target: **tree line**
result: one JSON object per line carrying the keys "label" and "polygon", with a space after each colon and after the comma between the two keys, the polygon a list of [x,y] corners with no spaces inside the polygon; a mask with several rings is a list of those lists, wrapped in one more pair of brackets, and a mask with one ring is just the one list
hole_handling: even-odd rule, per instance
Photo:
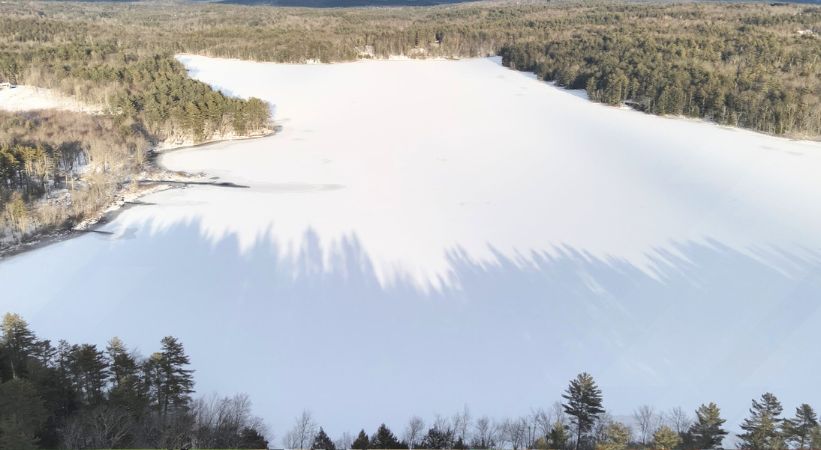
{"label": "tree line", "polygon": [[118,338],[112,338],[104,350],[92,344],[71,344],[63,340],[56,343],[39,339],[19,315],[6,313],[0,324],[0,449],[169,448],[266,448],[265,428],[261,420],[252,416],[250,401],[244,394],[226,398],[212,397],[193,400],[194,380],[189,358],[179,340],[170,336],[162,338],[159,351],[145,357],[130,349]]}
{"label": "tree line", "polygon": [[[266,425],[252,415],[250,399],[245,395],[192,399],[194,380],[189,358],[179,340],[171,336],[161,339],[160,350],[145,358],[114,337],[103,350],[92,344],[73,344],[39,339],[19,315],[7,313],[0,324],[0,448],[268,448]],[[399,436],[383,423],[370,435],[363,428],[354,436],[346,432],[334,440],[318,425],[309,411],[302,412],[282,438],[283,447],[293,449],[341,450],[404,449],[538,449],[542,450],[709,449],[722,448],[729,434],[719,406],[712,402],[700,405],[692,415],[679,407],[663,413],[647,405],[637,408],[629,420],[618,420],[605,410],[602,392],[591,375],[583,372],[570,381],[560,401],[548,410],[538,409],[523,417],[494,420],[486,416],[474,418],[467,407],[450,417],[438,416],[428,426],[420,416],[412,417]],[[815,410],[808,404],[799,405],[792,417],[784,417],[782,405],[774,394],[766,393],[753,401],[748,416],[740,425],[741,432],[735,436],[739,448],[768,450],[821,448],[821,430]]]}
{"label": "tree line", "polygon": [[[415,416],[409,420],[400,438],[383,423],[371,436],[363,429],[354,437],[346,433],[333,441],[307,410],[296,418],[293,426],[282,439],[283,447],[331,450],[355,449],[360,450],[391,449],[452,449],[456,450],[505,448],[512,449],[611,450],[644,449],[668,450],[679,449],[721,449],[729,434],[719,407],[713,402],[700,405],[692,416],[679,407],[663,414],[646,405],[636,409],[629,421],[619,421],[604,410],[602,392],[590,374],[582,373],[570,381],[562,397],[549,411],[539,409],[526,416],[496,422],[485,416],[473,419],[467,407],[450,417],[437,416],[428,428],[422,418]],[[749,415],[740,426],[742,433],[737,434],[738,448],[768,450],[821,448],[821,430],[816,413],[809,404],[800,404],[792,418],[782,417],[783,407],[772,393],[765,393],[758,399],[753,400]]]}
{"label": "tree line", "polygon": [[[695,116],[770,133],[815,138],[821,135],[821,61],[821,6],[791,4],[687,3],[680,4],[582,3],[528,3],[522,4],[463,4],[430,8],[374,8],[326,10],[203,4],[164,5],[42,4],[33,7],[25,4],[0,6],[0,33],[11,45],[0,50],[0,79],[21,79],[60,87],[63,91],[101,97],[101,86],[111,86],[119,101],[132,104],[136,113],[151,117],[152,128],[172,117],[177,126],[194,132],[212,125],[220,114],[203,102],[201,94],[179,96],[172,86],[188,78],[170,56],[179,52],[274,62],[343,61],[401,54],[412,57],[467,57],[501,55],[508,66],[534,72],[546,80],[568,87],[586,89],[592,100],[615,104],[626,102],[649,113]],[[176,104],[192,103],[176,114],[167,110]],[[192,84],[183,92],[196,92]],[[94,18],[105,17],[104,24]]]}
{"label": "tree line", "polygon": [[585,89],[590,99],[613,105],[626,104],[653,114],[682,115],[708,119],[723,124],[742,127],[779,135],[817,136],[821,130],[821,105],[815,79],[811,74],[820,69],[818,58],[821,40],[809,38],[806,45],[793,44],[806,39],[799,35],[787,37],[746,26],[735,29],[702,26],[684,35],[651,28],[606,29],[573,34],[571,38],[511,44],[500,49],[504,64],[513,68],[535,72],[543,79],[572,89]]}
{"label": "tree line", "polygon": [[266,103],[254,98],[246,100],[229,97],[188,76],[183,66],[173,58],[173,51],[153,48],[142,39],[146,36],[136,36],[125,30],[112,30],[76,19],[49,19],[41,12],[34,17],[29,14],[0,17],[0,38],[9,43],[0,48],[0,82],[27,84],[56,89],[85,101],[101,105],[110,113],[143,124],[155,141],[177,138],[187,138],[197,143],[217,136],[233,133],[241,135],[265,129],[271,116]]}

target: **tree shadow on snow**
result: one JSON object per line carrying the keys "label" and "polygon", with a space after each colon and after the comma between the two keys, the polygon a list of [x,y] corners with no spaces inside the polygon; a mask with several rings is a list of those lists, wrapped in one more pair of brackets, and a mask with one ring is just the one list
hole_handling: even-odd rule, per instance
{"label": "tree shadow on snow", "polygon": [[[237,238],[229,235],[214,242],[203,238],[197,220],[171,226],[151,236],[99,244],[93,271],[76,267],[64,274],[50,274],[50,282],[61,289],[51,298],[13,289],[0,306],[27,316],[37,330],[100,344],[115,334],[142,348],[154,348],[154,342],[167,333],[180,337],[190,350],[202,387],[226,392],[239,386],[261,404],[262,415],[286,421],[305,406],[354,421],[367,416],[367,411],[334,410],[357,400],[359,391],[366,388],[374,400],[371,409],[393,412],[403,422],[409,412],[448,411],[465,403],[505,410],[513,405],[546,405],[556,399],[569,378],[583,369],[601,376],[610,407],[632,408],[642,403],[696,406],[695,401],[732,401],[739,415],[760,389],[778,390],[787,401],[808,389],[820,362],[805,356],[813,351],[821,321],[821,253],[808,251],[801,255],[764,247],[745,254],[715,241],[676,243],[653,251],[654,270],[638,267],[623,259],[598,257],[568,246],[514,260],[497,252],[496,263],[478,263],[457,247],[447,254],[453,270],[442,289],[426,289],[402,276],[386,287],[378,281],[373,263],[354,235],[336,244],[327,271],[318,235],[306,230],[304,244],[292,257],[265,235],[250,249],[241,250]],[[67,261],[80,238],[44,249]],[[242,361],[244,370],[226,379],[225,354]],[[18,277],[14,270],[27,270],[22,262],[0,271],[0,282]],[[400,412],[392,407],[394,401],[404,402]]]}

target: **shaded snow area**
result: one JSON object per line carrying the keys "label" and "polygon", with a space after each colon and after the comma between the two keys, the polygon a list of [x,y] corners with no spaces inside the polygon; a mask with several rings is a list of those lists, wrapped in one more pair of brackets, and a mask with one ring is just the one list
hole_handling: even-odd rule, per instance
{"label": "shaded snow area", "polygon": [[10,111],[14,112],[32,110],[53,109],[91,113],[98,113],[102,111],[101,107],[88,104],[77,100],[71,97],[49,89],[23,85],[18,85],[13,87],[4,87],[0,88],[0,110]]}
{"label": "shaded snow area", "polygon": [[792,141],[696,121],[663,118],[597,104],[499,65],[496,59],[452,61],[374,61],[329,65],[276,65],[186,56],[180,58],[195,77],[233,95],[259,97],[272,102],[282,132],[272,137],[219,144],[167,153],[160,161],[170,169],[206,173],[248,188],[198,187],[161,192],[142,199],[154,205],[130,208],[105,227],[114,236],[87,235],[0,262],[1,309],[20,312],[45,336],[100,343],[116,334],[147,352],[167,333],[180,337],[192,355],[201,393],[246,391],[280,437],[304,407],[331,433],[374,429],[382,421],[399,431],[410,415],[450,414],[468,404],[475,415],[514,416],[558,400],[569,379],[582,370],[591,372],[603,388],[606,407],[615,414],[628,414],[641,404],[694,410],[701,402],[717,401],[735,427],[753,398],[768,390],[778,394],[788,411],[802,401],[813,402],[821,362],[815,357],[821,321],[821,144]]}

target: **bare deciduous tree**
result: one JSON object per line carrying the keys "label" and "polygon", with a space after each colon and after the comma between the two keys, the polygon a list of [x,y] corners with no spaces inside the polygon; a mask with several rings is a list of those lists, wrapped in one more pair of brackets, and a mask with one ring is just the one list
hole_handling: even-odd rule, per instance
{"label": "bare deciduous tree", "polygon": [[592,432],[593,438],[595,442],[603,442],[607,440],[608,436],[608,432],[611,425],[615,422],[612,417],[609,413],[605,412],[599,416],[594,425]]}
{"label": "bare deciduous tree", "polygon": [[251,415],[251,399],[245,394],[239,394],[232,397],[226,397],[220,398],[215,395],[198,399],[192,404],[191,411],[195,421],[194,446],[204,448],[233,448],[240,444],[243,429],[253,429],[262,434],[266,432],[261,419]]}
{"label": "bare deciduous tree", "polygon": [[467,405],[465,405],[462,411],[458,412],[453,415],[452,422],[454,434],[454,439],[460,439],[464,442],[466,442],[468,437],[467,434],[470,426],[471,418]]}
{"label": "bare deciduous tree", "polygon": [[551,420],[550,415],[544,409],[540,408],[532,411],[532,418],[535,425],[538,437],[547,439],[553,424]]}
{"label": "bare deciduous tree", "polygon": [[518,419],[506,419],[500,426],[500,441],[509,445],[514,450],[527,447],[528,431],[528,420],[525,418],[520,418]]}
{"label": "bare deciduous tree", "polygon": [[434,423],[434,427],[446,441],[446,448],[452,448],[454,443],[455,438],[455,434],[454,427],[452,423],[448,418],[441,416],[437,414]]}
{"label": "bare deciduous tree", "polygon": [[557,401],[552,404],[551,410],[551,418],[553,423],[557,422],[563,425],[568,425],[567,417],[561,402]]}
{"label": "bare deciduous tree", "polygon": [[642,445],[646,445],[656,428],[660,425],[661,417],[657,415],[653,407],[647,405],[643,405],[636,410],[633,415],[639,434],[639,441]]}
{"label": "bare deciduous tree", "polygon": [[693,423],[693,420],[687,412],[682,407],[675,407],[666,414],[666,419],[672,429],[680,435],[687,432]]}
{"label": "bare deciduous tree", "polygon": [[486,415],[477,419],[474,429],[474,438],[471,446],[475,448],[492,448],[496,446],[497,436],[497,428]]}
{"label": "bare deciduous tree", "polygon": [[127,444],[126,440],[132,430],[133,425],[130,414],[125,409],[107,406],[99,406],[69,421],[64,429],[64,445],[68,448],[120,448]]}
{"label": "bare deciduous tree", "polygon": [[293,427],[283,438],[283,443],[286,448],[291,449],[309,449],[317,431],[317,426],[312,417],[311,413],[305,409],[300,416],[295,419],[295,423]]}
{"label": "bare deciduous tree", "polygon": [[338,450],[347,450],[351,448],[354,439],[352,435],[347,432],[343,432],[342,434],[334,443],[337,449]]}
{"label": "bare deciduous tree", "polygon": [[533,448],[537,439],[539,438],[539,428],[534,415],[522,417],[521,416],[520,421],[525,433],[524,438],[524,442],[523,444],[525,448]]}
{"label": "bare deciduous tree", "polygon": [[410,449],[413,449],[423,434],[425,425],[423,419],[417,416],[413,416],[409,421],[404,434],[404,438],[408,445]]}

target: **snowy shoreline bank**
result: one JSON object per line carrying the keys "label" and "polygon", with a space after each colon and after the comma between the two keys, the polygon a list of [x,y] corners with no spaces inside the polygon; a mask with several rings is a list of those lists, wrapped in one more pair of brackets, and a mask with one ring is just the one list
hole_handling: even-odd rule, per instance
{"label": "snowy shoreline bank", "polygon": [[178,189],[190,183],[197,184],[218,184],[207,175],[167,170],[155,161],[161,155],[180,150],[211,145],[226,142],[265,138],[276,134],[276,127],[266,132],[244,136],[223,136],[198,143],[191,141],[171,144],[164,142],[157,145],[152,149],[148,157],[151,162],[128,183],[124,184],[115,195],[115,198],[99,211],[81,221],[57,229],[33,233],[24,240],[4,247],[0,247],[0,262],[15,256],[91,232],[97,232],[99,228],[113,221],[127,207],[139,206],[138,200],[148,195],[171,189]]}
{"label": "snowy shoreline bank", "polygon": [[[515,69],[502,65],[502,56],[490,55],[473,57],[441,56],[430,57],[415,55],[390,55],[386,57],[360,57],[354,60],[322,62],[310,59],[300,63],[265,61],[202,55],[186,53],[175,54],[176,59],[186,65],[190,77],[197,79],[196,72],[184,62],[190,58],[207,58],[218,59],[226,62],[264,64],[268,64],[280,66],[329,66],[375,62],[391,62],[398,63],[414,61],[429,62],[481,60],[486,59],[491,60],[505,68],[546,84],[600,106],[631,111],[655,117],[709,124],[725,129],[749,132],[792,141],[821,142],[821,135],[813,136],[790,134],[778,134],[741,127],[734,125],[722,124],[709,118],[667,114],[661,115],[647,112],[638,107],[633,100],[629,99],[618,105],[613,105],[591,100],[584,89],[575,89],[565,86],[558,85],[555,81],[547,81],[540,78],[536,73],[524,70]],[[228,90],[228,94],[236,94]]]}

